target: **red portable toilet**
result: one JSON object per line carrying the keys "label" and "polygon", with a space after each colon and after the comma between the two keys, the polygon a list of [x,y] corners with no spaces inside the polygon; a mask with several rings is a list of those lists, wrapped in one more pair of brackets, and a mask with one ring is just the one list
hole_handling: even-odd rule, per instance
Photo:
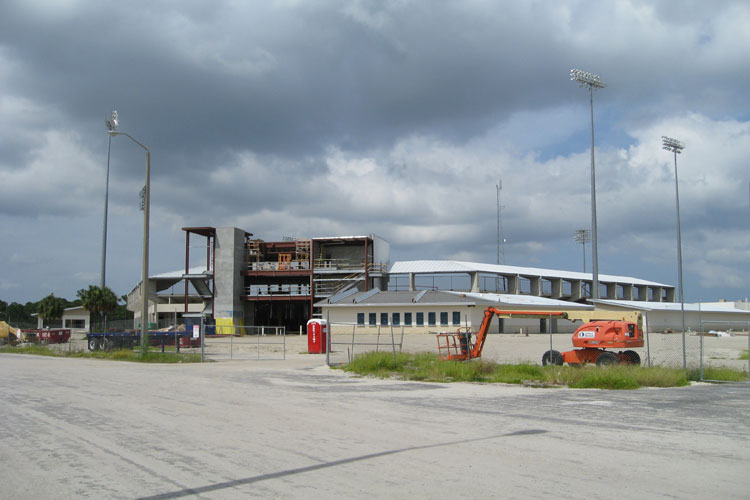
{"label": "red portable toilet", "polygon": [[312,319],[307,322],[308,353],[327,353],[327,344],[328,326],[326,320],[320,319]]}

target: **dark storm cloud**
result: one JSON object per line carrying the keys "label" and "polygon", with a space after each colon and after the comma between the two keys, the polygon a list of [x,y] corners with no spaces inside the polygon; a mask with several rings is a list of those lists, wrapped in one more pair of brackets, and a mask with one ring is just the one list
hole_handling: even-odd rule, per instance
{"label": "dark storm cloud", "polygon": [[[0,219],[13,228],[37,219],[42,233],[46,224],[87,224],[89,261],[95,262],[99,244],[90,223],[101,211],[107,142],[102,119],[113,107],[120,112],[121,128],[151,148],[154,227],[164,241],[181,238],[181,225],[238,225],[263,237],[377,233],[393,242],[394,255],[495,260],[495,185],[502,176],[508,251],[534,265],[567,266],[557,255],[580,254],[569,235],[588,224],[589,96],[567,78],[572,66],[600,73],[609,86],[596,95],[597,151],[601,233],[619,242],[635,234],[645,242],[621,264],[631,270],[650,252],[661,253],[673,225],[670,159],[660,150],[659,135],[670,134],[689,141],[683,169],[686,231],[735,230],[740,221],[736,200],[745,192],[727,179],[744,179],[748,108],[747,7],[743,2],[562,2],[302,1],[234,2],[170,1],[165,2],[6,1],[0,4],[0,177],[6,190],[0,202]],[[111,209],[129,233],[138,229],[137,194],[143,183],[143,152],[123,136],[112,139]],[[153,245],[156,262],[171,262],[171,249]],[[0,292],[22,281],[21,273],[0,284]],[[123,271],[122,281],[132,287],[137,271]],[[79,245],[81,230],[65,244]],[[130,255],[119,254],[111,259],[126,263]],[[97,274],[89,268],[74,271],[81,275]]]}
{"label": "dark storm cloud", "polygon": [[[29,3],[9,3],[3,11],[2,42],[22,71],[11,80],[28,94],[54,104],[80,123],[114,105],[120,108],[124,124],[163,148],[242,149],[285,155],[313,153],[331,142],[355,149],[387,144],[414,129],[467,138],[501,115],[527,106],[542,107],[556,98],[548,92],[536,92],[543,78],[557,78],[568,68],[543,59],[559,57],[559,50],[545,42],[543,21],[530,33],[521,34],[511,11],[506,19],[499,10],[487,16],[460,5],[448,4],[438,10],[431,4],[372,4],[357,16],[346,12],[348,7],[360,4],[331,2],[324,8],[300,5],[233,8],[220,4],[214,9],[171,3],[157,11],[157,4],[145,3],[80,5],[76,8],[44,13]],[[542,56],[537,58],[518,57],[521,50]]]}

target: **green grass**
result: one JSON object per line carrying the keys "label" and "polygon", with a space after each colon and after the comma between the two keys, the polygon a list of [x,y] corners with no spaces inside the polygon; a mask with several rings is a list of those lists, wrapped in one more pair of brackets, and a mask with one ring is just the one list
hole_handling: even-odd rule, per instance
{"label": "green grass", "polygon": [[743,360],[748,360],[750,357],[749,352],[748,350],[744,350],[740,355],[738,359]]}
{"label": "green grass", "polygon": [[26,346],[11,347],[5,346],[0,348],[0,352],[5,353],[24,354],[28,354],[57,357],[83,358],[106,359],[118,361],[122,361],[152,363],[189,363],[200,362],[200,354],[188,353],[190,354],[179,354],[167,352],[163,353],[159,351],[149,351],[143,357],[139,351],[128,350],[98,351],[89,352],[85,351],[68,351],[64,349],[60,350],[52,349],[46,346],[32,345],[24,345]]}
{"label": "green grass", "polygon": [[[577,368],[566,366],[543,367],[531,364],[499,364],[482,360],[475,360],[467,362],[441,361],[434,353],[397,354],[395,367],[392,353],[382,352],[372,352],[359,355],[349,364],[341,367],[345,371],[367,376],[436,382],[474,382],[520,384],[538,387],[562,387],[625,390],[643,387],[675,387],[684,386],[699,379],[698,370],[689,370],[687,378],[682,368],[651,367],[620,365],[603,368],[592,366]],[[705,367],[704,378],[711,380],[742,381],[747,380],[746,372],[725,368]]]}
{"label": "green grass", "polygon": [[[703,375],[704,380],[736,382],[744,382],[748,380],[747,372],[745,372],[729,368],[704,366]],[[698,368],[693,368],[688,371],[688,376],[689,380],[694,381],[700,380],[700,373]]]}

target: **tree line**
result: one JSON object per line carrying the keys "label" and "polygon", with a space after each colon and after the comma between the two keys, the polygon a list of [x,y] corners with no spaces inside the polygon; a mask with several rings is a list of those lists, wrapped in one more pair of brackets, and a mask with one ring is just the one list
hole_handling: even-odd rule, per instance
{"label": "tree line", "polygon": [[117,297],[112,290],[107,287],[101,287],[92,285],[85,289],[77,290],[77,299],[71,301],[61,297],[57,297],[52,293],[36,302],[29,301],[24,304],[14,302],[8,303],[0,299],[0,319],[14,326],[18,325],[23,327],[36,326],[36,321],[32,314],[37,314],[43,321],[45,325],[61,318],[65,309],[71,307],[82,306],[90,312],[92,326],[97,324],[101,327],[106,320],[124,320],[133,318],[133,313],[125,308],[126,296]]}

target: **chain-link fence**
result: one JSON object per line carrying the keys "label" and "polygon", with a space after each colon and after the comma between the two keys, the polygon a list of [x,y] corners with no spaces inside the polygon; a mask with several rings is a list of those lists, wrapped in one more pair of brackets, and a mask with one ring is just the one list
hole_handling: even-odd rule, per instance
{"label": "chain-link fence", "polygon": [[286,360],[286,329],[282,326],[244,326],[232,327],[222,326],[222,334],[205,336],[204,354],[206,359],[215,360]]}
{"label": "chain-link fence", "polygon": [[374,351],[391,353],[396,361],[396,353],[402,351],[404,336],[404,327],[384,326],[370,327],[349,323],[328,323],[326,363],[330,366],[335,365],[347,364],[358,354]]}
{"label": "chain-link fence", "polygon": [[683,367],[687,370],[699,370],[699,380],[704,380],[704,371],[713,367],[728,368],[747,372],[750,382],[750,362],[747,358],[747,353],[750,349],[750,322],[713,320],[699,319],[695,329],[687,326],[683,334],[682,329],[667,328],[662,331],[653,331],[648,325],[648,315],[644,319],[644,328],[646,332],[646,344],[644,348],[643,365],[651,366]]}

